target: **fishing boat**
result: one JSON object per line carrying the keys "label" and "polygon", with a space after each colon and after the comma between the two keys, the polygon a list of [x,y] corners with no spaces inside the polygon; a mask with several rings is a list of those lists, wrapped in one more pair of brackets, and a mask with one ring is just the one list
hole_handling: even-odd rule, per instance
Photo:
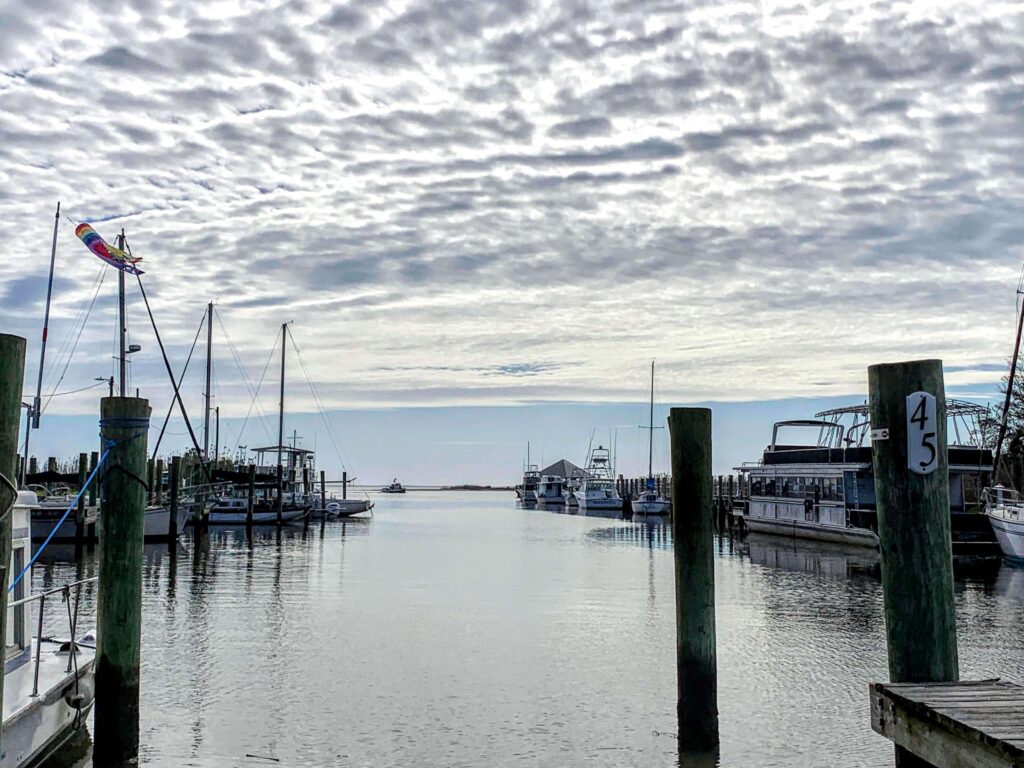
{"label": "fishing boat", "polygon": [[[736,468],[747,477],[747,494],[737,511],[749,530],[780,535],[877,547],[879,543],[868,406],[864,404],[818,412],[813,420],[785,420],[774,425],[771,441],[759,461]],[[948,433],[959,437],[963,444],[951,444],[948,449],[949,493],[953,551],[956,555],[990,556],[998,553],[995,536],[986,516],[981,513],[983,493],[993,470],[993,452],[982,445],[982,420],[987,417],[987,409],[967,401],[948,399],[947,413],[952,425]],[[792,439],[796,431],[816,436],[812,439]]]}
{"label": "fishing boat", "polygon": [[[0,768],[25,768],[42,763],[66,742],[85,721],[93,705],[95,649],[95,636],[78,632],[78,604],[82,586],[96,579],[88,579],[28,596],[32,580],[30,567],[14,584],[8,605],[7,625],[8,631],[4,670],[2,726],[3,740]],[[31,491],[19,491],[11,513],[12,537],[11,572],[16,578],[31,561],[30,515],[39,504]],[[43,610],[47,599],[59,604],[63,600],[73,601],[66,614],[70,617],[65,636],[32,637],[32,633],[38,625],[38,613]]]}
{"label": "fishing boat", "polygon": [[380,490],[381,493],[398,494],[404,494],[407,490],[395,479],[387,486],[382,487]]}
{"label": "fishing boat", "polygon": [[998,485],[986,490],[986,512],[1003,554],[1008,559],[1024,563],[1024,501],[1016,491]]}
{"label": "fishing boat", "polygon": [[600,445],[591,451],[583,479],[578,490],[574,492],[579,508],[584,511],[594,509],[613,509],[621,511],[623,503],[616,489],[610,459],[610,451]]}
{"label": "fishing boat", "polygon": [[669,504],[662,495],[657,492],[653,472],[653,436],[655,427],[653,421],[654,397],[654,384],[655,364],[652,360],[651,368],[650,404],[649,415],[649,454],[648,471],[646,479],[646,487],[631,500],[631,506],[634,516],[661,516],[668,512]]}

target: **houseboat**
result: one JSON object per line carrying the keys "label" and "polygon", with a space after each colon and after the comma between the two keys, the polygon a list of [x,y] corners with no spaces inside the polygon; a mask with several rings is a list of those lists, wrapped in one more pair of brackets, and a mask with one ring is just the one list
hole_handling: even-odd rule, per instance
{"label": "houseboat", "polygon": [[[748,495],[734,512],[739,514],[748,530],[795,537],[878,547],[879,541],[867,404],[822,411],[812,420],[785,421],[774,424],[772,439],[759,461],[736,468],[748,477]],[[989,484],[993,463],[992,451],[981,446],[981,418],[988,414],[985,408],[965,401],[946,400],[952,440],[948,452],[951,525],[954,555],[993,556],[999,552],[989,519],[981,513],[984,488]],[[816,433],[814,440],[793,441],[783,436],[798,431]]]}

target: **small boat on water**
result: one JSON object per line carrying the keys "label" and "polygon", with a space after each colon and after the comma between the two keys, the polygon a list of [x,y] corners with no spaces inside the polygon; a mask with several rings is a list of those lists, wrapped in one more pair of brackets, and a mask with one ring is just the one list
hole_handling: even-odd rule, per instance
{"label": "small boat on water", "polygon": [[327,497],[326,504],[322,502],[320,494],[311,494],[310,501],[312,506],[311,517],[318,519],[325,515],[329,518],[340,518],[349,517],[372,510],[374,503],[368,499],[341,499],[331,496]]}
{"label": "small boat on water", "polygon": [[[230,497],[222,497],[216,501],[207,514],[207,525],[238,525],[247,523],[248,500],[244,498]],[[265,503],[261,501],[254,504],[252,520],[254,525],[276,525],[278,521],[278,513],[274,505]],[[309,515],[311,507],[307,504],[297,504],[286,502],[282,505],[281,518],[283,523],[300,521]]]}
{"label": "small boat on water", "polygon": [[636,495],[631,501],[631,506],[634,516],[660,516],[666,514],[669,509],[669,505],[665,498],[657,492],[653,475],[653,442],[654,426],[653,419],[654,397],[654,380],[655,364],[652,360],[651,369],[650,408],[649,427],[649,455],[648,472],[646,480],[646,488]]}
{"label": "small boat on water", "polygon": [[616,489],[611,466],[609,450],[600,445],[591,451],[584,477],[579,488],[574,493],[581,510],[604,509],[621,511],[623,503],[621,498]]}
{"label": "small boat on water", "polygon": [[[8,605],[8,645],[5,653],[3,710],[2,717],[3,751],[0,755],[0,768],[25,768],[43,763],[72,736],[87,717],[92,707],[94,692],[95,636],[78,632],[78,618],[64,629],[65,636],[32,637],[38,621],[32,614],[41,610],[46,597],[59,603],[65,590],[64,586],[29,596],[32,581],[30,568],[15,584]],[[11,572],[16,577],[31,559],[30,514],[38,505],[35,493],[20,490],[11,513],[13,530]],[[68,615],[78,616],[77,603],[82,586],[94,578],[70,584],[67,599],[75,601]]]}
{"label": "small boat on water", "polygon": [[1004,556],[1008,559],[1024,563],[1024,501],[1016,491],[998,485],[986,490],[986,513]]}
{"label": "small boat on water", "polygon": [[406,493],[406,489],[398,482],[396,477],[392,483],[387,486],[382,487],[380,490],[381,493],[386,493],[399,494]]}
{"label": "small boat on water", "polygon": [[548,506],[564,506],[567,502],[564,494],[565,484],[565,478],[554,475],[541,475],[536,494],[538,502]]}

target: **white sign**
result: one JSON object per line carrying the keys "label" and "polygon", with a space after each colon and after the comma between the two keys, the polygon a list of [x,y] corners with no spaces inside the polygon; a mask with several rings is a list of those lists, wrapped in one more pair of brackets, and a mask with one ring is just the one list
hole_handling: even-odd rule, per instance
{"label": "white sign", "polygon": [[872,429],[871,433],[871,437],[872,441],[881,441],[889,439],[889,430],[884,428],[880,429]]}
{"label": "white sign", "polygon": [[908,395],[906,399],[908,468],[917,474],[926,475],[938,469],[938,453],[936,411],[936,401],[934,396],[928,393],[919,391]]}

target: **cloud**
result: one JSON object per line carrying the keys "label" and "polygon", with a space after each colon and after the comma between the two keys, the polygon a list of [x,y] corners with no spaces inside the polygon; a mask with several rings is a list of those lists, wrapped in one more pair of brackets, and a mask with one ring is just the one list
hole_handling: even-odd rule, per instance
{"label": "cloud", "polygon": [[[691,400],[826,396],[863,390],[867,364],[921,355],[943,357],[958,386],[997,381],[1014,317],[1024,215],[1024,12],[974,0],[955,6],[668,3],[406,0],[391,4],[306,0],[269,7],[195,5],[149,0],[125,15],[60,1],[4,10],[0,48],[0,211],[19,255],[0,264],[4,329],[37,340],[55,201],[73,221],[91,220],[108,239],[124,227],[146,270],[145,283],[163,336],[180,367],[207,301],[216,300],[231,341],[214,343],[224,412],[244,411],[282,323],[288,321],[329,406],[624,399],[641,392],[647,363],[656,357],[664,399]],[[60,234],[51,337],[76,333],[100,269],[64,220]],[[100,289],[66,378],[85,381],[108,372],[116,303],[112,275]],[[170,394],[136,289],[129,284],[129,326],[144,349],[132,364],[133,382],[161,401]],[[94,413],[90,393],[64,398],[59,408]],[[309,408],[312,399],[298,390],[289,402]],[[197,408],[202,381],[185,385]]]}

